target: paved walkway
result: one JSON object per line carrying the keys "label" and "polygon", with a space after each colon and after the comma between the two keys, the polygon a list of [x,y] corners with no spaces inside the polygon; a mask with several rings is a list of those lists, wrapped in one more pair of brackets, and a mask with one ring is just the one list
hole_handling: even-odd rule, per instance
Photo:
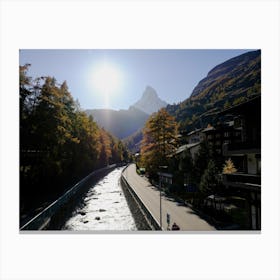
{"label": "paved walkway", "polygon": [[[167,222],[167,212],[170,216],[170,226],[175,222],[179,226],[181,230],[188,231],[212,231],[217,230],[202,218],[197,215],[192,209],[184,205],[177,202],[173,199],[165,196],[162,193],[162,226],[164,230],[167,230],[168,225]],[[144,203],[149,210],[159,223],[160,220],[160,193],[158,189],[150,184],[146,177],[140,176],[136,173],[136,168],[135,164],[131,164],[124,172],[125,177],[131,186]]]}

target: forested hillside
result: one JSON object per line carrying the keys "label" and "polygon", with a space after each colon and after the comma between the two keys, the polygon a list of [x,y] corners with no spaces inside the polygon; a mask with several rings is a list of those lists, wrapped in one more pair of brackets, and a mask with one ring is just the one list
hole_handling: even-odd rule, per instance
{"label": "forested hillside", "polygon": [[56,82],[55,78],[47,77],[32,78],[28,76],[28,69],[30,65],[20,66],[20,83],[19,87],[20,101],[20,176],[21,208],[22,212],[26,211],[33,206],[34,202],[39,203],[41,198],[51,198],[62,193],[73,184],[95,169],[105,166],[109,164],[121,162],[127,160],[128,154],[121,141],[116,139],[103,129],[99,128],[93,119],[80,110],[79,106],[73,99],[68,89],[66,82],[60,85]]}
{"label": "forested hillside", "polygon": [[143,134],[142,129],[144,128],[140,128],[139,130],[127,137],[122,140],[122,141],[129,150],[133,153],[139,152],[140,148],[141,141],[143,137]]}
{"label": "forested hillside", "polygon": [[233,58],[215,67],[208,73],[207,77],[200,81],[193,91],[190,97],[178,104],[174,105],[168,105],[167,108],[168,112],[173,115],[180,124],[181,129],[191,130],[195,128],[207,125],[207,123],[212,122],[217,112],[245,101],[261,93],[261,50],[246,53],[242,55]]}
{"label": "forested hillside", "polygon": [[85,111],[87,115],[92,116],[99,126],[102,127],[120,139],[122,139],[132,134],[140,128],[142,128],[149,116],[149,115],[142,111],[132,106],[127,110],[117,110],[119,111],[108,109],[99,109],[87,110]]}

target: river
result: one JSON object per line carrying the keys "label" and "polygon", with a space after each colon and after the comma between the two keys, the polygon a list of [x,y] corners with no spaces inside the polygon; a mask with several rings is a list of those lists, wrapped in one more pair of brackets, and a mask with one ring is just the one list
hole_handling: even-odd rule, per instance
{"label": "river", "polygon": [[123,167],[119,168],[116,168],[89,189],[84,198],[80,208],[76,209],[71,218],[67,220],[62,229],[67,230],[83,231],[86,230],[123,230],[128,231],[137,230],[137,228],[133,217],[131,213],[124,195],[119,181]]}

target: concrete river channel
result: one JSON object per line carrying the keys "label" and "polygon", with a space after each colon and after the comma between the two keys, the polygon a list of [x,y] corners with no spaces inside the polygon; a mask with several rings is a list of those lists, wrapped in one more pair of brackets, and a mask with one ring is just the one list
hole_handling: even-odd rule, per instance
{"label": "concrete river channel", "polygon": [[108,174],[92,186],[89,189],[83,198],[82,201],[72,214],[72,216],[67,220],[61,230],[71,230],[75,231],[94,230],[102,231],[105,230],[117,230],[132,231],[137,230],[136,224],[127,202],[120,183],[120,178],[124,167],[120,167],[115,169]]}

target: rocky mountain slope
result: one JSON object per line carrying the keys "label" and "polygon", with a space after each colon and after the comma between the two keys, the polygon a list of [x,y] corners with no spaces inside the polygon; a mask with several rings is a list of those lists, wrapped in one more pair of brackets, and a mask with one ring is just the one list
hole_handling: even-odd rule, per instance
{"label": "rocky mountain slope", "polygon": [[191,130],[197,127],[205,126],[208,122],[212,122],[217,112],[245,101],[257,95],[261,94],[261,50],[249,52],[228,60],[218,65],[212,69],[204,79],[202,79],[194,89],[189,98],[179,104],[167,106],[167,110],[176,117],[176,120],[180,123],[181,129]]}
{"label": "rocky mountain slope", "polygon": [[204,98],[209,98],[213,100],[218,99],[218,95],[233,95],[245,94],[249,91],[255,86],[260,85],[261,55],[260,51],[252,51],[244,54],[233,58],[215,67],[208,73],[207,77],[200,81],[191,94],[191,98],[203,99]]}

